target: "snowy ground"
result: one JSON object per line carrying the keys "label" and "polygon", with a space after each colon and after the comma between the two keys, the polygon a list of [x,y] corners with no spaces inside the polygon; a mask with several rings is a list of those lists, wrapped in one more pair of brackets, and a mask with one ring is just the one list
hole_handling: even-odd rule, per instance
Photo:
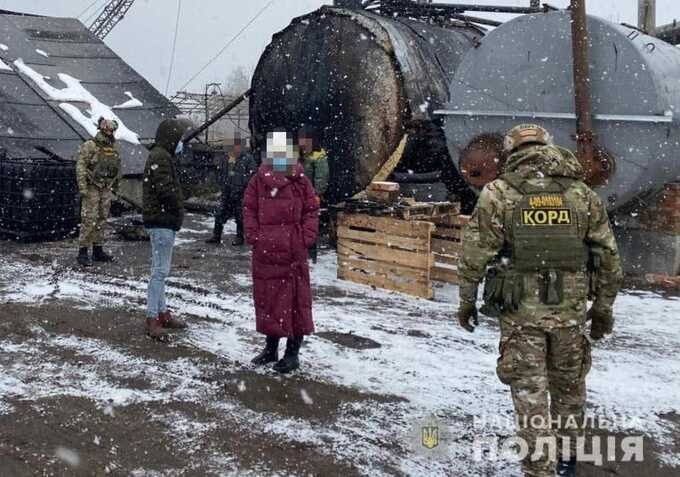
{"label": "snowy ground", "polygon": [[[494,376],[499,327],[487,318],[473,335],[456,327],[453,316],[457,303],[455,286],[438,288],[435,300],[428,301],[339,281],[335,276],[335,255],[323,250],[312,276],[316,297],[314,305],[318,334],[308,340],[302,351],[303,370],[284,379],[265,369],[254,369],[247,363],[263,341],[254,331],[247,249],[211,248],[203,244],[212,223],[195,215],[179,237],[174,272],[169,289],[171,307],[190,319],[190,330],[177,334],[169,345],[150,342],[141,332],[148,263],[148,243],[112,242],[118,258],[115,266],[88,271],[72,268],[75,246],[72,242],[29,245],[0,243],[0,469],[12,469],[11,475],[28,475],[46,468],[55,473],[82,472],[83,476],[118,470],[124,475],[381,475],[518,476],[517,464],[474,459],[472,441],[479,436],[509,437],[513,430],[495,425],[512,414],[509,392]],[[594,347],[594,365],[589,378],[589,411],[616,424],[610,431],[617,436],[645,434],[645,463],[637,464],[606,463],[603,469],[584,465],[583,475],[680,475],[680,299],[647,292],[627,292],[616,302],[617,334]],[[422,423],[435,417],[443,442],[432,454],[423,449],[419,442]]]}

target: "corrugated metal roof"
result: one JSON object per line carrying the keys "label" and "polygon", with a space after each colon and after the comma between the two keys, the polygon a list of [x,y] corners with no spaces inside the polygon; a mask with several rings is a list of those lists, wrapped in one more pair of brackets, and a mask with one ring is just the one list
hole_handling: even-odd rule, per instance
{"label": "corrugated metal roof", "polygon": [[[9,157],[44,157],[35,147],[42,146],[64,158],[74,157],[80,144],[90,136],[81,125],[59,108],[60,102],[49,97],[28,77],[18,72],[13,62],[20,58],[27,66],[48,78],[47,83],[56,88],[65,88],[57,74],[64,73],[80,80],[83,86],[102,103],[110,107],[125,103],[128,99],[127,91],[144,104],[139,108],[113,110],[129,129],[138,134],[143,143],[152,141],[158,124],[165,118],[179,115],[179,110],[147,81],[103,43],[92,35],[85,26],[76,19],[30,16],[5,13],[0,15],[0,44],[6,45],[7,49],[0,48],[0,57],[12,70],[0,69],[0,148],[5,149]],[[120,140],[123,156],[123,174],[141,174],[147,153],[144,147]],[[86,103],[72,103],[84,112],[88,107]],[[38,50],[48,55],[39,54]]]}

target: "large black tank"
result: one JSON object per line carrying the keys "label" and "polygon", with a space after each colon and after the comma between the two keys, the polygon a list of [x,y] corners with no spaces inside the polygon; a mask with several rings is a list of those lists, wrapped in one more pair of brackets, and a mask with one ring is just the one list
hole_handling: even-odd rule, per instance
{"label": "large black tank", "polygon": [[322,145],[329,153],[331,177],[327,199],[337,201],[365,188],[384,163],[393,154],[406,132],[410,138],[401,167],[420,172],[440,169],[453,176],[443,178],[452,187],[460,180],[447,151],[441,125],[432,112],[448,102],[450,84],[463,55],[479,41],[484,31],[458,22],[434,23],[404,18],[387,18],[361,10],[324,7],[312,13],[298,18],[276,35],[261,57],[253,77],[250,110],[251,129],[256,147],[262,147],[268,131],[281,126],[293,132],[303,124],[312,125],[320,131]]}

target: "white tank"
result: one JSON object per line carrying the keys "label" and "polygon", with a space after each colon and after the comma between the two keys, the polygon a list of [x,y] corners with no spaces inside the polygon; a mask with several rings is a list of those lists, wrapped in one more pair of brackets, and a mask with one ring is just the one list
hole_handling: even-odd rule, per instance
{"label": "white tank", "polygon": [[[591,45],[589,54],[596,141],[614,157],[617,166],[607,184],[596,189],[612,209],[620,207],[637,196],[659,190],[663,185],[680,179],[680,49],[630,28],[589,15],[588,26]],[[497,28],[482,39],[481,45],[467,52],[451,84],[451,101],[445,109],[437,112],[445,117],[445,130],[452,159],[457,166],[460,152],[475,138],[484,133],[503,133],[515,125],[527,122],[541,124],[553,133],[557,143],[574,150],[576,128],[574,98],[570,14],[564,10],[521,16]]]}

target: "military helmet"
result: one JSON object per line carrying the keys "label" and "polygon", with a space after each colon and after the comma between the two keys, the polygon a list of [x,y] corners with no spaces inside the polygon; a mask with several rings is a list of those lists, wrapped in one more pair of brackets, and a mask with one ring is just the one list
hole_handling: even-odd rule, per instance
{"label": "military helmet", "polygon": [[544,128],[535,124],[522,124],[512,128],[506,133],[504,141],[504,149],[506,153],[510,153],[523,145],[530,144],[534,144],[549,145],[553,144],[553,139],[551,134]]}
{"label": "military helmet", "polygon": [[117,121],[112,119],[105,119],[104,117],[100,117],[98,121],[98,128],[103,131],[108,131],[106,132],[114,133],[118,129],[119,125]]}

